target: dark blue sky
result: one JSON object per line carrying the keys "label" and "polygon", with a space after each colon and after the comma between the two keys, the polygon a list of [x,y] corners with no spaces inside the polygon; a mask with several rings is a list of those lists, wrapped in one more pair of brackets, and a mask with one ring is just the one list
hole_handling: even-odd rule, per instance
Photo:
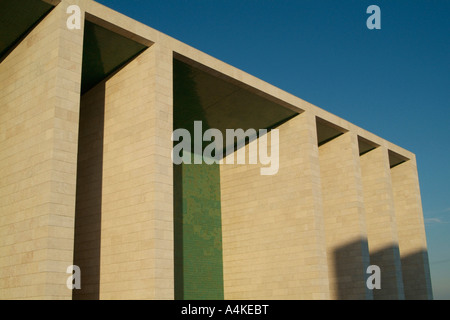
{"label": "dark blue sky", "polygon": [[[434,293],[435,299],[450,299],[450,187],[450,0],[340,0],[139,0],[100,0],[99,2],[293,94],[415,153],[417,157]],[[367,7],[373,4],[381,8],[381,30],[370,30],[366,27]]]}

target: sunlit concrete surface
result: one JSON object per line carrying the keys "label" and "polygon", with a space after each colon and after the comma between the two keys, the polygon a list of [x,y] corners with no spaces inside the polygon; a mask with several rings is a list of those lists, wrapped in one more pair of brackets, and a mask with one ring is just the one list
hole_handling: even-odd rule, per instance
{"label": "sunlit concrete surface", "polygon": [[[415,155],[343,119],[119,13],[90,0],[3,0],[0,7],[0,299],[431,299],[432,295],[425,233]],[[234,143],[248,152],[264,137],[273,149],[271,137],[278,129],[279,169],[274,175],[260,175],[262,164],[230,164],[223,161],[216,164],[174,164],[171,159],[173,130],[181,128],[194,134],[194,121],[201,121],[205,130],[215,128],[225,134],[227,129],[268,129],[267,136]],[[381,271],[381,289],[369,289],[367,282],[369,265],[378,265]],[[69,289],[67,268],[73,265],[81,267],[81,289]],[[68,28],[68,8],[71,4],[80,7],[80,29]]]}

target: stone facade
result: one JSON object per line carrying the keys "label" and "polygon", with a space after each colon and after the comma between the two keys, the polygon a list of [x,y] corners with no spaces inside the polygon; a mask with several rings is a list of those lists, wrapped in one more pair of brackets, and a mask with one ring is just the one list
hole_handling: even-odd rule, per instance
{"label": "stone facade", "polygon": [[[426,240],[415,155],[307,102],[140,23],[90,0],[44,1],[54,7],[46,14],[37,18],[0,59],[0,299],[217,299],[432,299]],[[246,125],[269,130],[266,137],[270,148],[279,150],[279,169],[275,175],[260,175],[261,164],[229,164],[223,159],[208,173],[200,167],[194,169],[184,166],[180,175],[171,161],[173,122],[185,116],[224,128]],[[368,265],[378,265],[381,271],[381,289],[370,290],[366,285]],[[74,4],[80,7],[81,29],[67,28],[67,7]],[[81,289],[69,290],[67,267],[78,265],[81,271]],[[247,153],[261,141],[262,136],[242,146]],[[271,146],[271,129],[278,129],[279,142]],[[83,33],[86,20],[95,33]],[[137,45],[135,53],[125,44],[131,41]],[[174,107],[174,101],[186,103]]]}

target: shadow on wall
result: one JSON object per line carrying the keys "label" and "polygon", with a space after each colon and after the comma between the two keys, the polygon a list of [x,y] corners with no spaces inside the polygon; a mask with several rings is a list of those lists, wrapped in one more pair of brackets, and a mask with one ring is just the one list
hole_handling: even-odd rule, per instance
{"label": "shadow on wall", "polygon": [[77,175],[75,218],[74,264],[80,267],[81,273],[81,289],[73,290],[73,300],[94,300],[99,299],[100,281],[101,220],[102,204],[102,182],[103,160],[104,121],[105,101],[105,82],[103,82],[81,97],[80,112]]}
{"label": "shadow on wall", "polygon": [[180,182],[182,178],[182,165],[173,165],[174,193],[174,266],[174,298],[178,300],[184,300],[184,281],[183,248],[183,184]]}
{"label": "shadow on wall", "polygon": [[419,250],[401,258],[403,281],[406,300],[432,300],[433,298],[431,282],[431,278],[429,266],[428,253],[426,250]]}
{"label": "shadow on wall", "polygon": [[[373,295],[375,300],[403,300],[405,297],[402,277],[400,253],[397,245],[392,245],[383,248],[372,253],[370,253],[370,264],[378,266],[380,269],[380,281],[381,289],[373,289]],[[371,274],[366,275],[370,276]]]}
{"label": "shadow on wall", "polygon": [[334,266],[334,276],[330,277],[330,290],[332,294],[334,291],[334,299],[343,300],[357,300],[372,299],[373,297],[372,291],[367,288],[366,283],[367,278],[366,273],[367,268],[370,264],[369,259],[368,243],[366,239],[360,239],[339,247],[333,250],[332,255]]}
{"label": "shadow on wall", "polygon": [[[334,277],[330,277],[330,289],[335,292],[334,299],[343,300],[359,300],[363,299],[390,300],[398,300],[405,299],[409,300],[432,299],[432,292],[428,259],[428,255],[426,250],[419,250],[400,258],[399,248],[395,244],[374,252],[368,255],[368,242],[364,238],[339,247],[333,250],[334,268]],[[367,286],[367,279],[374,273],[366,271],[369,265],[376,265],[380,267],[380,279],[381,289],[369,289]]]}

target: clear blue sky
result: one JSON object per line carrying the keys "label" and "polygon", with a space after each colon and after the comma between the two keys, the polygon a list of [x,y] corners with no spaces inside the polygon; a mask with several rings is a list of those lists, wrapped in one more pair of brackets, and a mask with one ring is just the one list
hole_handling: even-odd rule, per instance
{"label": "clear blue sky", "polygon": [[[340,0],[125,0],[99,0],[99,2],[293,94],[415,153],[417,157],[434,295],[435,299],[450,299],[450,90],[450,0]],[[366,28],[367,7],[374,4],[381,8],[381,30],[370,30]]]}

